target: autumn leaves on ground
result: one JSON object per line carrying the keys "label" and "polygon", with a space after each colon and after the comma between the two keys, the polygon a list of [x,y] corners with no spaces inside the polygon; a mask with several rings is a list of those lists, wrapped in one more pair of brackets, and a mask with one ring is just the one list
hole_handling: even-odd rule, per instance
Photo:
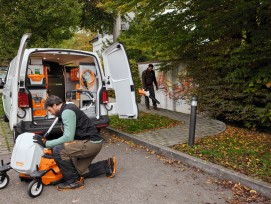
{"label": "autumn leaves on ground", "polygon": [[271,183],[271,135],[247,130],[230,126],[227,126],[227,130],[217,136],[207,137],[196,140],[196,144],[192,149],[186,144],[175,145],[173,148],[175,149],[203,159],[236,171],[261,180]]}
{"label": "autumn leaves on ground", "polygon": [[[271,134],[261,133],[231,126],[227,126],[227,130],[218,135],[196,139],[195,145],[191,148],[186,144],[179,144],[172,147],[174,149],[200,158],[236,171],[266,182],[271,183]],[[133,134],[139,132],[171,127],[181,123],[177,121],[161,116],[140,112],[139,119],[137,120],[121,120],[116,117],[111,117],[110,126],[116,129]]]}

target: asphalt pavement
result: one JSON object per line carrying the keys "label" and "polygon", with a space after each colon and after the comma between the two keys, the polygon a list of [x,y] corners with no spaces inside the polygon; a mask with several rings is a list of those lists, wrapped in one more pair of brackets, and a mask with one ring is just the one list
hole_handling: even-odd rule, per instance
{"label": "asphalt pavement", "polygon": [[[19,181],[18,173],[13,170],[9,170],[10,181],[9,185],[4,189],[0,189],[0,204],[30,203],[41,204],[46,203],[57,204],[78,203],[83,204],[87,203],[96,204],[166,204],[178,204],[182,203],[187,204],[207,203],[212,204],[218,203],[223,204],[232,199],[233,195],[232,191],[220,185],[216,184],[216,178],[181,163],[172,163],[158,155],[148,152],[143,148],[131,147],[124,143],[116,140],[109,142],[105,142],[101,151],[95,160],[98,161],[110,157],[114,154],[117,158],[117,172],[115,177],[111,179],[102,176],[91,179],[85,179],[85,189],[62,192],[58,191],[55,186],[45,186],[41,195],[36,198],[29,197],[27,193],[28,183]],[[10,154],[0,155],[0,158],[6,161],[10,161]]]}

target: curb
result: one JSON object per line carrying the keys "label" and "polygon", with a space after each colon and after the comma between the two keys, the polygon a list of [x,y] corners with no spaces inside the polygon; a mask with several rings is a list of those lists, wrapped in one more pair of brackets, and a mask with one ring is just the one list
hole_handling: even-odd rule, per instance
{"label": "curb", "polygon": [[269,198],[271,198],[271,184],[261,181],[252,178],[245,175],[226,168],[198,158],[183,153],[169,148],[158,144],[151,143],[144,139],[138,138],[130,134],[122,132],[110,127],[106,127],[107,131],[116,135],[126,140],[129,140],[137,144],[141,145],[154,151],[165,156],[178,160],[191,166],[195,167],[216,177],[223,179],[230,180],[237,183],[241,183],[243,185],[248,187]]}

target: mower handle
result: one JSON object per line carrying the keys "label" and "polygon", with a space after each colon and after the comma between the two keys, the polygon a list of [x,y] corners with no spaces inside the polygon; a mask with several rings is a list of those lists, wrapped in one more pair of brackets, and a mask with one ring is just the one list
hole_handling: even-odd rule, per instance
{"label": "mower handle", "polygon": [[56,117],[54,121],[51,126],[50,126],[48,130],[43,136],[45,138],[49,135],[51,131],[57,122],[58,121],[58,117]]}

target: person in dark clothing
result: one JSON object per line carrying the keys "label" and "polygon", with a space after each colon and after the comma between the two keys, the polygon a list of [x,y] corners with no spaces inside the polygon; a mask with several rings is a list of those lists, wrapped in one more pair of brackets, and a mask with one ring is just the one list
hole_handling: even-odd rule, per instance
{"label": "person in dark clothing", "polygon": [[95,177],[102,174],[106,174],[106,176],[112,178],[116,172],[116,157],[111,158],[92,164],[91,163],[96,156],[100,151],[102,147],[102,139],[98,131],[84,112],[79,109],[76,105],[63,103],[63,101],[57,96],[51,95],[45,102],[45,107],[48,112],[58,117],[64,128],[62,137],[48,141],[41,137],[36,135],[33,137],[34,141],[48,148],[52,148],[54,158],[62,173],[64,182],[57,185],[58,190],[76,189],[85,187],[83,178]]}
{"label": "person in dark clothing", "polygon": [[[154,70],[153,69],[153,65],[151,64],[149,64],[146,70],[143,71],[142,75],[142,79],[143,89],[147,91],[149,91],[151,97],[155,98],[155,93],[153,83],[156,87],[156,90],[158,90],[158,86]],[[145,103],[146,107],[149,111],[150,108],[149,96],[145,96]],[[152,99],[152,102],[154,110],[158,110],[156,101]]]}

